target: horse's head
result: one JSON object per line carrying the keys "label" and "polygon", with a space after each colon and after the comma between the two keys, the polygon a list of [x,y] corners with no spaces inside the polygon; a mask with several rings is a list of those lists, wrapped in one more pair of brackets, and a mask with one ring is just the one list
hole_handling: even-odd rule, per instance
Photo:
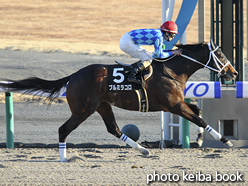
{"label": "horse's head", "polygon": [[226,57],[219,47],[210,39],[210,44],[209,42],[208,46],[210,53],[210,55],[212,59],[214,68],[216,68],[216,72],[218,73],[218,77],[220,77],[220,76],[226,79],[227,81],[234,80],[238,74],[238,73],[231,64],[229,60]]}

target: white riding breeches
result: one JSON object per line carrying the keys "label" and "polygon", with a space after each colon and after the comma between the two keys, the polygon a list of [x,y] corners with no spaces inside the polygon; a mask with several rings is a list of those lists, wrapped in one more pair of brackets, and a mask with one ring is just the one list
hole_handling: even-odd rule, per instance
{"label": "white riding breeches", "polygon": [[140,59],[143,62],[147,60],[151,62],[152,62],[152,55],[145,50],[145,49],[138,45],[136,45],[132,39],[132,37],[127,33],[125,34],[124,34],[120,40],[119,45],[120,49],[124,52],[128,54],[133,57]]}

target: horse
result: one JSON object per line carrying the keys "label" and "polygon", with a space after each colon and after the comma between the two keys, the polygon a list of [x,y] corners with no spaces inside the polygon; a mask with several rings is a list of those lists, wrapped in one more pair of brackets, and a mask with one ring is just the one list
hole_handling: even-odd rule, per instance
{"label": "horse", "polygon": [[[113,106],[132,111],[139,111],[139,103],[135,91],[109,91],[108,83],[108,79],[111,74],[108,74],[109,69],[114,66],[120,67],[119,64],[112,65],[94,64],[85,67],[70,75],[57,80],[47,80],[36,77],[32,77],[20,80],[7,80],[9,84],[0,83],[0,87],[4,88],[8,91],[25,91],[25,93],[30,93],[35,92],[46,93],[47,101],[51,102],[58,97],[59,91],[66,86],[66,96],[71,112],[71,117],[58,129],[59,139],[59,143],[60,161],[63,162],[67,161],[66,154],[66,137],[91,115],[96,111],[100,114],[106,126],[108,132],[126,143],[133,148],[139,151],[144,155],[148,155],[149,151],[133,140],[121,132],[116,122],[112,107]],[[191,75],[198,70],[202,68],[207,68],[217,73],[219,77],[223,77],[228,81],[232,79],[234,80],[238,74],[229,61],[218,46],[211,40],[210,43],[204,43],[181,45],[176,46],[183,51],[180,56],[176,56],[170,59],[154,59],[151,65],[153,69],[152,75],[146,80],[144,88],[147,93],[149,107],[147,111],[150,112],[160,111],[169,112],[180,116],[194,123],[207,131],[217,140],[222,141],[224,145],[232,146],[231,142],[225,138],[204,121],[200,116],[200,109],[195,105],[184,102],[184,94],[185,84]],[[116,80],[122,79],[122,75],[120,71],[115,71]]]}

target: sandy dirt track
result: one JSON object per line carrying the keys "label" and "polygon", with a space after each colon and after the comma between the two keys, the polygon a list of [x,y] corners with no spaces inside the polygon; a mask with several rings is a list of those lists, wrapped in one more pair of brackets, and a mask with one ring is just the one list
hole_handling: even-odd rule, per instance
{"label": "sandy dirt track", "polygon": [[[137,152],[127,148],[117,149],[96,149],[93,148],[89,149],[68,149],[71,157],[67,163],[62,163],[58,162],[58,150],[50,149],[0,149],[0,155],[1,159],[0,164],[1,175],[0,182],[1,185],[90,185],[147,185],[148,180],[154,180],[154,172],[159,175],[161,181],[158,181],[158,176],[156,176],[156,182],[151,181],[150,185],[217,185],[247,185],[246,178],[247,180],[247,149],[166,149],[162,150],[158,149],[150,149],[151,155],[147,157],[142,156]],[[166,181],[163,173],[168,176]],[[226,182],[229,177],[232,181]],[[225,181],[219,181],[223,177]],[[167,175],[171,173],[171,178]]]}

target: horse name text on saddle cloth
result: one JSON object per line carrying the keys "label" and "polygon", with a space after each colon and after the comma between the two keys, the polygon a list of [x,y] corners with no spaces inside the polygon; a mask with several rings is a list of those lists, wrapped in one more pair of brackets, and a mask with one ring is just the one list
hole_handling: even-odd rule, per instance
{"label": "horse name text on saddle cloth", "polygon": [[132,90],[132,85],[130,84],[121,84],[125,81],[126,77],[125,79],[125,74],[124,67],[120,67],[122,68],[113,68],[112,72],[109,77],[109,91],[124,90]]}

